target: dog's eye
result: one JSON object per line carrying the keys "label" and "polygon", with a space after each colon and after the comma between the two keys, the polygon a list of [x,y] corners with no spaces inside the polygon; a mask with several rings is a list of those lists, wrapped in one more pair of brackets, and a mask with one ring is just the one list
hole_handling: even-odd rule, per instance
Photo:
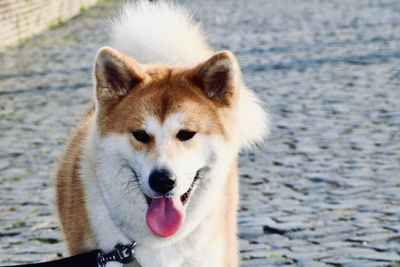
{"label": "dog's eye", "polygon": [[136,140],[142,143],[146,143],[150,142],[151,138],[150,135],[149,135],[143,130],[137,130],[139,131],[134,131],[132,134]]}
{"label": "dog's eye", "polygon": [[186,141],[192,138],[196,133],[197,132],[186,130],[181,130],[177,133],[176,137],[181,141]]}

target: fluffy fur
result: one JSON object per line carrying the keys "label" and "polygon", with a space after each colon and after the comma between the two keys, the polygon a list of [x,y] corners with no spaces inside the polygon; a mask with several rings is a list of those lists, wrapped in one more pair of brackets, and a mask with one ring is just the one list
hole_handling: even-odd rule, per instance
{"label": "fluffy fur", "polygon": [[[160,64],[176,66],[189,66],[197,64],[207,59],[214,53],[205,41],[200,24],[193,21],[192,16],[188,10],[171,2],[161,1],[154,3],[144,1],[126,5],[112,24],[111,41],[111,46],[144,64]],[[269,120],[260,102],[251,90],[247,90],[242,83],[243,90],[239,91],[244,97],[240,97],[238,110],[241,145],[244,148],[250,148],[253,144],[260,143],[269,131]]]}
{"label": "fluffy fur", "polygon": [[[233,54],[227,51],[214,53],[205,42],[198,24],[194,23],[186,10],[178,6],[160,1],[155,3],[143,2],[127,5],[113,24],[111,48],[102,48],[96,58],[95,71],[95,103],[83,120],[72,138],[61,163],[57,179],[57,203],[62,226],[70,253],[74,254],[93,249],[111,250],[118,242],[127,243],[135,239],[138,243],[136,254],[139,263],[143,266],[238,266],[238,252],[236,236],[236,221],[238,202],[237,154],[241,148],[248,148],[262,140],[268,130],[267,116],[253,92],[245,87],[241,78],[240,67]],[[168,168],[176,176],[177,186],[169,193],[173,196],[181,196],[193,186],[185,207],[186,219],[176,234],[167,238],[159,238],[151,232],[146,224],[145,218],[148,207],[146,199],[160,196],[149,187],[148,177],[151,171],[158,167]],[[177,140],[176,133],[183,129],[189,129],[197,133],[192,139],[184,142]],[[131,131],[142,130],[151,135],[151,141],[145,144],[134,139]]]}

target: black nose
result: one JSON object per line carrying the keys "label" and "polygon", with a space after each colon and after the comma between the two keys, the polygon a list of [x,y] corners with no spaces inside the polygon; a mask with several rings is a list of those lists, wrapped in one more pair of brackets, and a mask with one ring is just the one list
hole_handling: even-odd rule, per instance
{"label": "black nose", "polygon": [[156,170],[152,171],[149,177],[149,184],[152,189],[157,192],[164,194],[170,191],[174,188],[175,184],[175,179],[173,175],[167,170],[163,169],[158,169],[160,170]]}

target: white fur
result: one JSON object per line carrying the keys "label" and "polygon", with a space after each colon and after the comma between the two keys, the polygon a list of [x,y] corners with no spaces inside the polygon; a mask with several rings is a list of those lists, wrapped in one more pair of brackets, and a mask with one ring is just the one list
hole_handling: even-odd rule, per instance
{"label": "white fur", "polygon": [[159,123],[158,119],[152,117],[148,118],[144,125],[146,132],[154,136],[157,156],[157,160],[146,159],[146,164],[140,164],[147,167],[141,170],[141,183],[145,192],[150,197],[157,197],[157,195],[150,189],[147,178],[152,170],[159,168],[168,169],[176,178],[176,187],[170,193],[174,195],[182,196],[188,190],[193,181],[193,177],[195,177],[197,170],[209,164],[207,160],[211,151],[197,140],[202,137],[198,134],[186,142],[197,143],[197,146],[192,146],[190,150],[185,149],[182,145],[180,141],[177,140],[176,135],[178,131],[184,128],[182,115],[178,113],[175,113],[168,116],[162,125]]}
{"label": "white fur", "polygon": [[243,83],[239,92],[239,103],[237,111],[238,119],[239,132],[240,144],[241,148],[250,148],[257,144],[262,143],[264,139],[268,134],[270,130],[269,124],[270,124],[268,115],[263,108],[262,103],[257,97],[252,90],[248,89]]}
{"label": "white fur", "polygon": [[114,22],[112,28],[111,41],[111,46],[132,57],[142,63],[151,64],[180,65],[193,65],[207,59],[212,53],[205,41],[200,28],[199,24],[192,21],[192,17],[187,10],[171,2],[159,1],[152,3],[148,1],[136,1],[138,2],[126,5],[118,17]]}

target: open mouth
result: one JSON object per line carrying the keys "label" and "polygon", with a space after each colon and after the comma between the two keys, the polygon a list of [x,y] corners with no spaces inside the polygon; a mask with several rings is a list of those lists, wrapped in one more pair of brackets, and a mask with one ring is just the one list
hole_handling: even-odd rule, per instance
{"label": "open mouth", "polygon": [[[185,205],[187,202],[194,187],[195,183],[199,178],[200,172],[203,169],[199,169],[201,170],[198,170],[194,178],[192,183],[189,188],[184,194],[180,196],[180,200],[182,203],[182,205]],[[147,204],[150,205],[150,204],[153,199],[153,198],[148,197],[146,194],[144,194],[146,199]]]}
{"label": "open mouth", "polygon": [[186,209],[185,205],[188,201],[190,197],[194,187],[195,183],[200,177],[204,168],[198,170],[194,178],[190,187],[183,195],[179,196],[163,196],[156,198],[150,198],[145,196],[148,204],[148,208],[146,214],[146,221],[149,228],[153,233],[159,237],[165,238],[174,235],[179,229],[185,219],[186,213]]}

